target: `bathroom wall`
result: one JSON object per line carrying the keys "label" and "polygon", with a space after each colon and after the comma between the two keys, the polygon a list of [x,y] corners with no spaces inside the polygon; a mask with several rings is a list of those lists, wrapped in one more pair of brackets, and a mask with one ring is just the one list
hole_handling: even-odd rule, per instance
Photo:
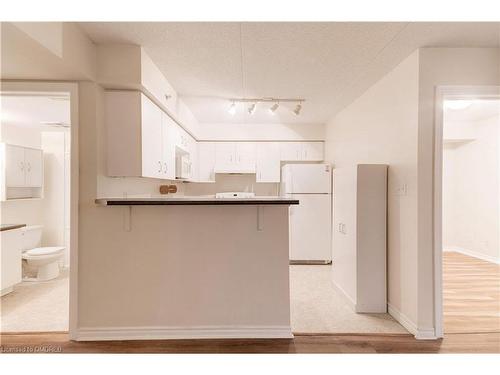
{"label": "bathroom wall", "polygon": [[64,265],[69,266],[69,227],[69,180],[70,176],[69,163],[69,135],[69,129],[62,129],[58,131],[46,131],[42,132],[42,148],[44,151],[44,188],[43,211],[43,222],[44,228],[42,241],[45,246],[65,246]]}
{"label": "bathroom wall", "polygon": [[[70,159],[69,140],[69,129],[44,128],[43,126],[20,126],[9,123],[8,119],[1,122],[0,142],[40,149],[44,151],[44,189],[43,198],[21,199],[1,202],[1,223],[21,223],[29,225],[43,225],[42,246],[66,246],[64,265],[69,267],[69,163]],[[28,106],[25,111],[30,111]],[[24,99],[19,97],[20,102]]]}
{"label": "bathroom wall", "polygon": [[[500,231],[499,208],[499,156],[499,139],[500,117],[496,116],[473,121],[457,122],[446,121],[446,114],[444,126],[445,138],[443,157],[443,249],[457,251],[493,262],[500,263],[499,235]],[[463,139],[463,141],[450,142],[445,136],[452,131],[455,138]]]}

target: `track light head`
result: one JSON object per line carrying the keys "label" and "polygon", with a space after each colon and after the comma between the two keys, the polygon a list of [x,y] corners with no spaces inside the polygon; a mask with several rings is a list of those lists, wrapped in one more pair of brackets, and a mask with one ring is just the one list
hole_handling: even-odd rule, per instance
{"label": "track light head", "polygon": [[275,114],[275,113],[279,106],[279,103],[274,103],[270,108],[269,110],[271,114]]}
{"label": "track light head", "polygon": [[233,101],[228,110],[229,114],[234,115],[235,115],[236,111],[236,103]]}
{"label": "track light head", "polygon": [[298,103],[293,111],[295,115],[299,116],[297,115],[299,115],[302,108],[302,107],[301,103]]}
{"label": "track light head", "polygon": [[257,102],[256,104],[256,102],[252,104],[248,107],[248,112],[251,116],[255,111]]}

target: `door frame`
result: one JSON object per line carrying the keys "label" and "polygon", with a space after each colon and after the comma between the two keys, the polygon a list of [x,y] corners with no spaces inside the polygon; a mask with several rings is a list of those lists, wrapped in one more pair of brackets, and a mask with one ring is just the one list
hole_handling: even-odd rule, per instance
{"label": "door frame", "polygon": [[78,229],[79,207],[79,140],[78,136],[79,132],[78,93],[78,83],[74,82],[51,82],[29,81],[18,81],[0,80],[0,92],[39,93],[68,93],[70,98],[70,140],[71,144],[70,155],[70,256],[69,283],[69,339],[76,339],[78,323]]}
{"label": "door frame", "polygon": [[436,338],[441,338],[444,336],[443,323],[443,284],[442,263],[443,259],[442,254],[442,213],[443,145],[443,135],[444,117],[443,104],[445,99],[486,99],[490,98],[495,99],[500,98],[500,86],[438,86],[436,89],[435,114],[434,151],[434,167],[433,190],[434,210],[433,214],[434,226],[434,232],[433,236],[434,242],[434,316],[435,334]]}

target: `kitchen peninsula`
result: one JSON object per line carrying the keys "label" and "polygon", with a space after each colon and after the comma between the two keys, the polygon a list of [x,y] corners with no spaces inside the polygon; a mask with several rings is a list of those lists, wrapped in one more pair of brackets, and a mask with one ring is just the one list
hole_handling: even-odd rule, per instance
{"label": "kitchen peninsula", "polygon": [[107,315],[112,326],[104,329],[89,326],[80,328],[78,340],[110,339],[175,338],[293,338],[290,323],[289,259],[289,206],[299,204],[298,200],[280,197],[229,198],[199,197],[177,197],[173,198],[104,198],[95,200],[111,228],[104,240],[121,252],[114,252],[120,259],[120,268],[109,274],[110,284],[117,284],[117,277],[121,277],[122,291],[113,298],[130,300],[128,309],[113,309],[120,304],[103,300],[91,314],[101,322]]}

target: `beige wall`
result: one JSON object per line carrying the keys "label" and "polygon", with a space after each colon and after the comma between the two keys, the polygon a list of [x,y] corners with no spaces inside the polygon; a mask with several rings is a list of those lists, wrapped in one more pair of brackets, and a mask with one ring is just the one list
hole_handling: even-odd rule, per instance
{"label": "beige wall", "polygon": [[[327,125],[327,137],[326,142],[327,160],[338,168],[349,167],[359,163],[381,163],[389,165],[388,174],[388,298],[389,304],[406,316],[414,324],[417,320],[416,279],[416,261],[417,257],[416,236],[417,177],[416,173],[417,157],[418,66],[419,62],[418,51],[412,54],[350,105],[333,118]],[[407,194],[402,196],[399,191],[403,185],[407,185]]]}
{"label": "beige wall", "polygon": [[437,86],[453,85],[464,86],[468,85],[481,86],[500,85],[500,49],[496,48],[420,48],[419,83],[418,148],[418,290],[418,326],[425,331],[433,328],[434,324],[434,298],[433,217],[433,173],[434,138],[435,94]]}

